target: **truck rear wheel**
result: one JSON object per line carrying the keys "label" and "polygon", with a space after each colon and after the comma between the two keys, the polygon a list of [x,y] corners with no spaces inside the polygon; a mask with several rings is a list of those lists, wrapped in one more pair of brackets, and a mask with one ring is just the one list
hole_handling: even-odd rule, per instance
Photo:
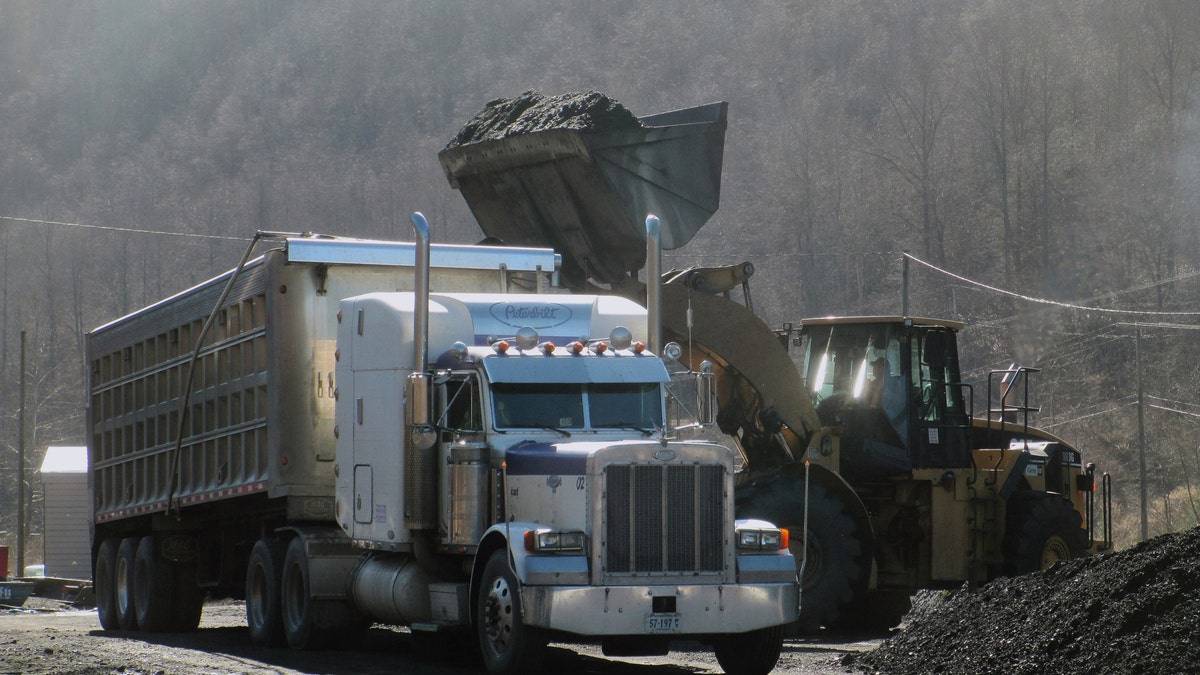
{"label": "truck rear wheel", "polygon": [[138,627],[134,594],[134,573],[136,553],[139,542],[139,538],[124,538],[120,543],[117,552],[113,576],[113,588],[114,602],[118,627],[123,630],[134,630]]}
{"label": "truck rear wheel", "polygon": [[1004,542],[1005,572],[1010,575],[1019,575],[1049,568],[1057,562],[1081,557],[1087,549],[1087,535],[1082,526],[1082,518],[1068,499],[1054,494],[1030,491],[1018,491],[1010,497],[1006,511],[1006,530]]}
{"label": "truck rear wheel", "polygon": [[306,548],[302,538],[296,537],[289,543],[284,559],[280,581],[280,606],[283,631],[288,644],[291,648],[299,650],[319,647],[321,635],[314,630],[314,603],[311,596],[311,580]]}
{"label": "truck rear wheel", "polygon": [[247,622],[252,640],[257,644],[277,647],[287,644],[281,612],[281,586],[286,550],[284,542],[274,538],[258,540],[251,551],[247,567],[246,590],[246,606]]}
{"label": "truck rear wheel", "polygon": [[754,494],[737,508],[739,518],[751,517],[764,519],[790,531],[790,549],[796,561],[801,586],[800,631],[806,633],[816,632],[822,626],[833,627],[845,609],[866,589],[870,570],[869,533],[861,531],[847,504],[818,481],[810,482],[808,529],[806,537],[804,530],[804,488],[802,482],[775,482]]}
{"label": "truck rear wheel", "polygon": [[97,607],[97,614],[102,630],[114,630],[119,628],[119,624],[116,611],[114,585],[117,554],[119,544],[118,540],[109,538],[103,541],[98,550],[95,564],[94,579],[94,590]]}
{"label": "truck rear wheel", "polygon": [[499,675],[539,672],[549,639],[545,631],[526,625],[522,622],[523,613],[517,578],[509,567],[507,551],[499,550],[492,553],[484,569],[477,604],[477,632],[483,661],[488,672]]}
{"label": "truck rear wheel", "polygon": [[157,555],[154,535],[146,535],[139,540],[134,558],[133,577],[133,594],[135,611],[138,625],[142,630],[149,632],[160,632],[174,629],[175,593],[174,569],[170,562]]}
{"label": "truck rear wheel", "polygon": [[715,646],[715,655],[724,672],[730,675],[765,675],[773,670],[781,654],[783,642],[783,629],[781,625],[726,637],[718,641]]}

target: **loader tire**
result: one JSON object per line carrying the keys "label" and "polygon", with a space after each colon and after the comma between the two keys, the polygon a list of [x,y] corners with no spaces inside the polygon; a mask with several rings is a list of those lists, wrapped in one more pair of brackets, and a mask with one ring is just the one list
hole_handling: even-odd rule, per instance
{"label": "loader tire", "polygon": [[117,552],[113,574],[113,590],[115,611],[118,627],[123,630],[134,630],[138,627],[135,602],[134,573],[136,552],[139,544],[139,538],[134,537],[121,540]]}
{"label": "loader tire", "polygon": [[810,483],[808,534],[804,533],[804,489],[802,483],[797,485],[780,481],[754,495],[738,508],[737,518],[762,518],[790,531],[790,549],[796,561],[801,589],[801,603],[798,630],[806,634],[814,633],[821,627],[834,627],[846,608],[859,596],[867,591],[870,569],[870,534],[861,530],[848,505],[818,482]]}
{"label": "loader tire", "polygon": [[115,602],[115,572],[119,540],[110,538],[103,541],[100,546],[97,553],[94,574],[94,590],[99,622],[103,630],[117,630],[119,626]]}
{"label": "loader tire", "polygon": [[275,538],[257,540],[251,552],[247,566],[246,591],[246,606],[247,622],[252,641],[259,645],[277,647],[285,646],[288,642],[284,632],[281,605],[281,586],[286,548],[285,542]]}
{"label": "loader tire", "polygon": [[721,638],[715,645],[715,657],[725,673],[729,675],[766,675],[773,670],[781,654],[784,638],[782,625]]}
{"label": "loader tire", "polygon": [[1068,500],[1055,494],[1030,491],[1018,491],[1010,497],[1006,510],[1006,531],[1003,545],[1005,574],[1012,576],[1047,569],[1058,562],[1081,557],[1087,550],[1087,533],[1082,527],[1082,517]]}
{"label": "loader tire", "polygon": [[173,565],[168,561],[157,554],[154,535],[146,535],[139,540],[135,554],[133,574],[134,602],[138,626],[145,632],[164,632],[174,628],[174,613],[177,600]]}

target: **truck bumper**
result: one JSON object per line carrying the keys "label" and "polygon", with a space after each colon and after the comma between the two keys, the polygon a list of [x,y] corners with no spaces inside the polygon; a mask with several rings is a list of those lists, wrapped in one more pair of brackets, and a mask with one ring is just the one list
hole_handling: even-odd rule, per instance
{"label": "truck bumper", "polygon": [[[522,586],[524,624],[588,636],[631,635],[660,635],[664,637],[693,635],[738,633],[790,623],[798,618],[798,587],[794,582],[720,585],[653,585],[596,587]],[[653,612],[654,606],[671,608],[673,598],[674,612]]]}

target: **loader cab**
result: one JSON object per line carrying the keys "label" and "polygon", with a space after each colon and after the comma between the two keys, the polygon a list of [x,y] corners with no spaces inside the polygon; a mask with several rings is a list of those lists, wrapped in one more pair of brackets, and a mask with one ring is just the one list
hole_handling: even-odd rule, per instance
{"label": "loader cab", "polygon": [[954,322],[898,317],[852,317],[804,320],[800,333],[805,354],[802,373],[823,426],[842,426],[842,471],[851,481],[886,477],[914,469],[970,466],[968,438],[969,418],[957,357],[956,333],[962,326]]}

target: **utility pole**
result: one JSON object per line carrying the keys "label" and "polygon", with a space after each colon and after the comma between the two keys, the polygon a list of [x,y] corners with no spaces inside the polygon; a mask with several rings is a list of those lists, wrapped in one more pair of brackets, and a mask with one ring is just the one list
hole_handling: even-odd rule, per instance
{"label": "utility pole", "polygon": [[1141,541],[1146,541],[1148,537],[1148,494],[1146,470],[1146,449],[1144,427],[1144,398],[1141,357],[1141,334],[1140,325],[1135,324],[1135,352],[1138,410],[1139,462]]}
{"label": "utility pole", "polygon": [[19,458],[18,479],[18,508],[16,569],[18,576],[24,576],[25,528],[26,515],[25,510],[25,403],[26,379],[26,331],[21,331],[20,338],[19,413],[18,432],[18,452]]}

